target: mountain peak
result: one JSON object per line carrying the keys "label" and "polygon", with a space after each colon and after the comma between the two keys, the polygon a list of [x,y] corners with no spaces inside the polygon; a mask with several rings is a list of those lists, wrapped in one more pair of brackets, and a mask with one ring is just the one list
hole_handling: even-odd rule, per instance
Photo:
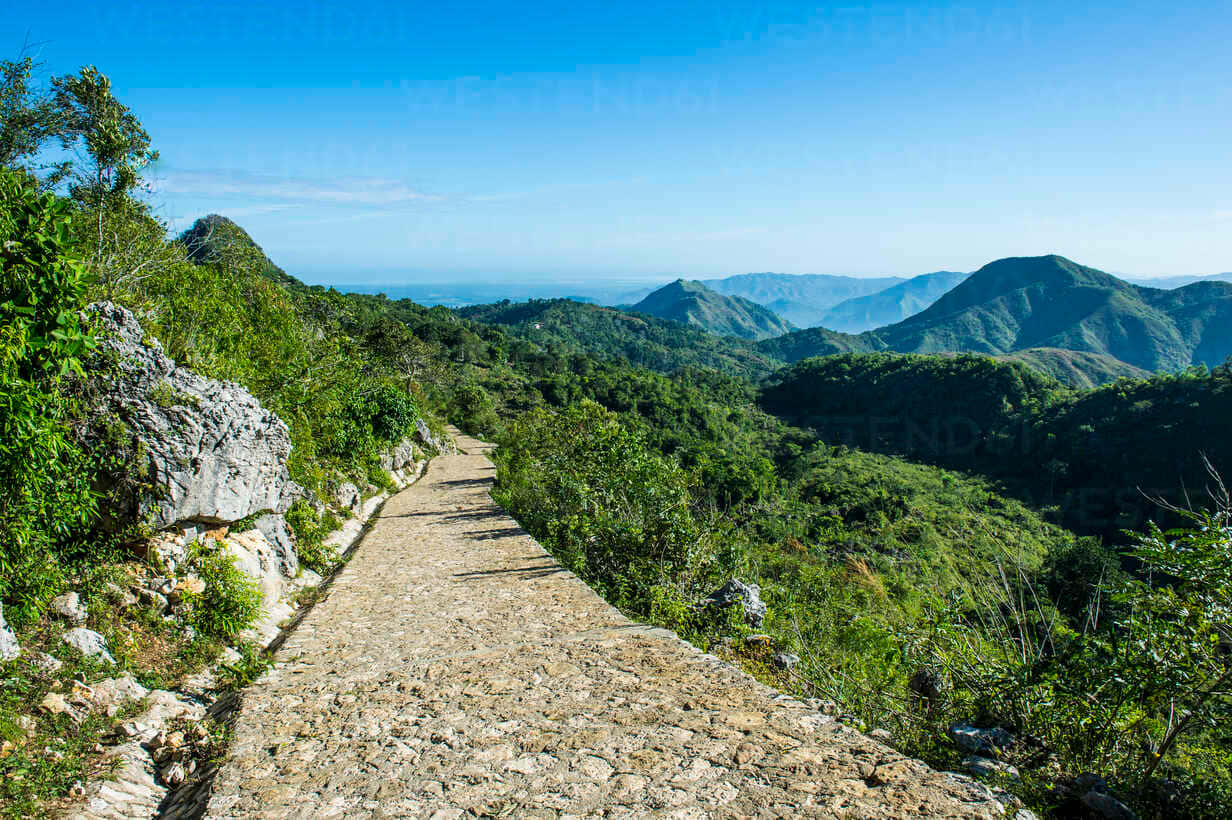
{"label": "mountain peak", "polygon": [[785,334],[795,329],[791,324],[768,309],[743,298],[723,295],[712,290],[701,282],[682,279],[678,279],[652,293],[631,308],[636,311],[696,326],[714,333],[750,339],[763,339]]}

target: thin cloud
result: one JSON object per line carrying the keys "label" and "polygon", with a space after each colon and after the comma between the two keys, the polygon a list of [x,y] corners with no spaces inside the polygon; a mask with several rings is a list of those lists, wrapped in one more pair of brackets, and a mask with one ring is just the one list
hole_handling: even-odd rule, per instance
{"label": "thin cloud", "polygon": [[163,171],[149,180],[154,194],[190,195],[211,198],[241,197],[254,200],[275,201],[283,203],[317,203],[362,206],[382,206],[440,201],[443,197],[418,191],[400,180],[370,177],[343,178],[325,181],[257,174],[231,170],[176,170]]}

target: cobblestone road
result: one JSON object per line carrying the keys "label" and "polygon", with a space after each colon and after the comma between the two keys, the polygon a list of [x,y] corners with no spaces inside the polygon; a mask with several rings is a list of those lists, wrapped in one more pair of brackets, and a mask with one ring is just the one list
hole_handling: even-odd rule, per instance
{"label": "cobblestone road", "polygon": [[459,435],[460,454],[435,458],[422,481],[390,500],[351,561],[278,652],[276,666],[245,694],[231,751],[214,784],[207,817],[721,817],[999,817],[1003,809],[967,782],[940,774],[824,717],[677,639],[672,633],[631,623],[557,563],[488,497],[494,473],[483,443]]}

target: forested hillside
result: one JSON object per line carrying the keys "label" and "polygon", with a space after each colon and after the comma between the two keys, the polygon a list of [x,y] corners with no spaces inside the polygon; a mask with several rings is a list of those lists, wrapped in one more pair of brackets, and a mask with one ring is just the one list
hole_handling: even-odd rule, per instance
{"label": "forested hillside", "polygon": [[768,309],[738,296],[725,296],[709,289],[699,282],[678,280],[653,292],[631,308],[633,312],[647,314],[698,327],[714,334],[756,340],[779,336],[795,329],[793,325]]}
{"label": "forested hillside", "polygon": [[707,367],[756,381],[781,366],[778,361],[762,353],[750,342],[739,338],[718,336],[696,327],[671,320],[563,299],[555,300],[533,300],[523,303],[508,302],[458,309],[458,315],[474,321],[505,328],[520,338],[549,349],[621,359],[634,366],[669,373],[684,367]]}
{"label": "forested hillside", "polygon": [[[1039,348],[1053,348],[1107,356],[1148,372],[1170,372],[1193,364],[1220,365],[1232,347],[1232,284],[1206,281],[1167,291],[1139,287],[1057,256],[1003,259],[986,265],[920,313],[899,323],[851,338],[807,330],[762,343],[765,352],[789,361],[837,352],[890,350],[903,353],[971,352],[999,355]],[[1109,368],[1096,362],[1073,359],[1066,366],[1080,368],[1084,377],[1074,383],[1099,379]],[[1053,362],[1051,372],[1065,375]]]}

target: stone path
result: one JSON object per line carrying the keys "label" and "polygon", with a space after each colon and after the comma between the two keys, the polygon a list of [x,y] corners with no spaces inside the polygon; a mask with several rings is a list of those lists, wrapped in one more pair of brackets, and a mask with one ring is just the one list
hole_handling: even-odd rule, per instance
{"label": "stone path", "polygon": [[488,497],[494,473],[483,443],[458,435],[462,454],[435,458],[422,481],[390,500],[349,564],[278,652],[276,666],[245,694],[231,751],[214,784],[206,817],[697,817],[999,817],[1006,811],[971,781],[933,771],[767,687],[666,632],[629,621],[558,564]]}

